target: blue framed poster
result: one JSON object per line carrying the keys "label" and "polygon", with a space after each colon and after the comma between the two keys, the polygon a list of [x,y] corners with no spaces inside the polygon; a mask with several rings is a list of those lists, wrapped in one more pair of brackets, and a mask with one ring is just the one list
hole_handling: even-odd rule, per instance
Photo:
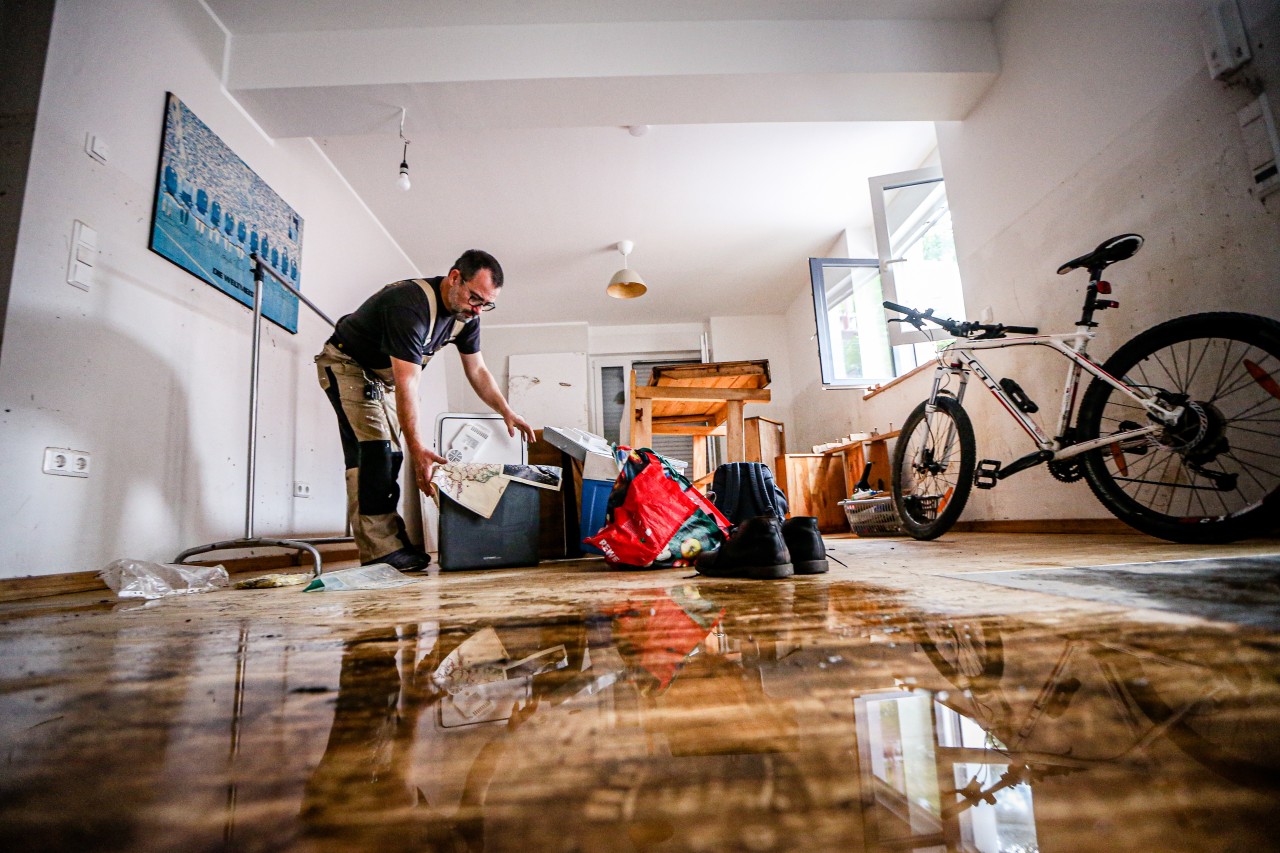
{"label": "blue framed poster", "polygon": [[[152,250],[251,308],[254,294],[251,254],[256,253],[292,287],[300,289],[299,271],[303,226],[302,218],[175,95],[168,92],[150,245]],[[268,275],[264,277],[263,315],[291,333],[297,333],[298,298]]]}

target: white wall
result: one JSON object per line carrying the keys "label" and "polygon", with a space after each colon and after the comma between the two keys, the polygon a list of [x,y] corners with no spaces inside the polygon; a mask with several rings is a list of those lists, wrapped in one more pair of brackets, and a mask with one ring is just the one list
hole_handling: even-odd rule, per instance
{"label": "white wall", "polygon": [[709,321],[711,350],[711,360],[719,362],[727,362],[765,359],[769,361],[771,402],[767,403],[750,403],[743,408],[745,417],[765,417],[782,423],[787,426],[788,449],[790,450],[790,423],[792,412],[792,393],[790,355],[785,329],[785,319],[780,316],[757,316],[712,317]]}
{"label": "white wall", "polygon": [[[481,321],[481,355],[504,395],[508,393],[509,359],[511,355],[577,352],[587,353],[588,349],[588,326],[584,323],[522,325],[518,324],[504,325],[487,322],[488,316]],[[449,347],[435,360],[444,360],[447,366],[449,380],[451,412],[486,412],[491,411],[479,398],[466,380],[461,368],[461,362],[454,348]],[[494,314],[502,313],[500,308]]]}
{"label": "white wall", "polygon": [[[1235,112],[1247,96],[1208,79],[1197,31],[1198,2],[1065,4],[1010,0],[995,23],[1004,70],[986,97],[964,122],[940,124],[938,130],[968,307],[975,316],[987,305],[1004,322],[1068,332],[1079,314],[1086,274],[1054,275],[1057,266],[1116,234],[1134,231],[1148,239],[1140,254],[1108,272],[1121,308],[1098,315],[1102,325],[1091,353],[1103,358],[1134,333],[1171,317],[1198,311],[1243,310],[1280,317],[1280,197],[1268,209],[1248,194],[1249,178]],[[1032,469],[974,496],[967,518],[1105,517],[1086,485],[1059,486],[1044,469]],[[972,387],[966,406],[974,416],[980,456],[1010,461],[1032,449],[981,387]],[[994,354],[987,363],[999,375],[1015,375],[1052,420],[1066,365],[1046,355]],[[861,418],[866,426],[899,425],[928,389],[919,379],[867,402]]]}
{"label": "white wall", "polygon": [[[305,292],[336,319],[379,285],[416,271],[309,140],[272,141],[259,133],[219,84],[222,34],[194,0],[99,3],[92,0],[62,0],[55,14],[17,251],[0,372],[0,577],[97,569],[118,556],[167,561],[184,548],[243,535],[250,311],[147,249],[166,91],[173,91],[305,220],[300,281]],[[342,531],[344,508],[341,456],[332,412],[316,384],[312,360],[329,331],[303,307],[297,336],[265,323],[263,334],[255,531],[259,536]],[[101,251],[95,285],[88,294],[64,283],[71,228],[77,218],[98,230]],[[91,451],[92,477],[77,479],[45,475],[39,465],[46,445]],[[87,131],[110,144],[110,160],[100,165],[82,152]],[[313,498],[293,499],[293,480],[310,482]]]}
{"label": "white wall", "polygon": [[589,351],[592,356],[689,352],[701,352],[703,335],[707,333],[706,323],[678,323],[642,324],[619,326],[592,326],[589,330]]}
{"label": "white wall", "polygon": [[789,353],[791,402],[792,412],[786,424],[788,453],[808,453],[814,445],[831,441],[862,429],[859,409],[862,393],[860,389],[838,388],[824,388],[822,382],[812,294],[808,284],[793,300],[784,318],[783,328]]}

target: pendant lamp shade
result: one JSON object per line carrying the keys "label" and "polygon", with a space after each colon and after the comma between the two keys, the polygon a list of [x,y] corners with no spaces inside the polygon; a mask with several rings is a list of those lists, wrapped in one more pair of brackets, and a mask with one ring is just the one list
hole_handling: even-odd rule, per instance
{"label": "pendant lamp shade", "polygon": [[607,292],[611,297],[626,299],[639,297],[647,291],[647,287],[642,278],[637,272],[631,269],[624,268],[613,275],[607,288]]}
{"label": "pendant lamp shade", "polygon": [[621,299],[629,299],[642,296],[647,290],[647,286],[639,273],[627,266],[627,257],[635,246],[631,240],[622,240],[617,245],[617,249],[623,256],[623,268],[613,275],[607,287],[608,296]]}

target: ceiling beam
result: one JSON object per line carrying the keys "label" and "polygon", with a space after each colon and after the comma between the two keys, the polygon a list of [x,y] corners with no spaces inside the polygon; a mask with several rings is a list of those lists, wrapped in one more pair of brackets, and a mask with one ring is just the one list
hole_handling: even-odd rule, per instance
{"label": "ceiling beam", "polygon": [[231,36],[226,85],[272,136],[335,136],[396,131],[402,106],[409,110],[406,126],[410,132],[453,128],[564,127],[799,121],[954,120],[964,119],[1000,72],[992,25],[985,21],[857,20],[849,21],[695,21],[442,27],[241,34]]}

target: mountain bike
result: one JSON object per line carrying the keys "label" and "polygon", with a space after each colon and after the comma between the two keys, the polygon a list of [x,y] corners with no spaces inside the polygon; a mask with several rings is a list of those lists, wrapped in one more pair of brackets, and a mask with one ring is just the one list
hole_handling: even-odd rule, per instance
{"label": "mountain bike", "polygon": [[[1081,316],[1073,333],[1040,335],[1038,328],[958,321],[888,302],[883,307],[904,315],[889,322],[905,322],[924,332],[929,322],[955,338],[940,351],[929,398],[914,409],[901,428],[893,453],[891,487],[895,508],[907,533],[920,540],[934,539],[952,528],[974,488],[989,489],[1016,473],[1044,464],[1059,482],[1086,481],[1099,501],[1118,518],[1146,534],[1181,543],[1225,542],[1272,531],[1280,521],[1280,323],[1267,317],[1231,312],[1202,313],[1175,318],[1136,335],[1100,366],[1086,352],[1096,327],[1095,312],[1119,307],[1101,274],[1109,266],[1132,257],[1144,243],[1140,234],[1122,234],[1058,268],[1060,275],[1082,268],[1090,274]],[[1050,348],[1069,362],[1056,431],[1051,438],[1032,416],[1040,409],[1013,378],[996,379],[975,354],[979,351],[1034,346]],[[962,404],[970,373],[976,376],[1036,445],[1033,451],[1006,464],[977,457],[972,423]],[[1092,377],[1082,397],[1078,394],[1085,373]]]}

